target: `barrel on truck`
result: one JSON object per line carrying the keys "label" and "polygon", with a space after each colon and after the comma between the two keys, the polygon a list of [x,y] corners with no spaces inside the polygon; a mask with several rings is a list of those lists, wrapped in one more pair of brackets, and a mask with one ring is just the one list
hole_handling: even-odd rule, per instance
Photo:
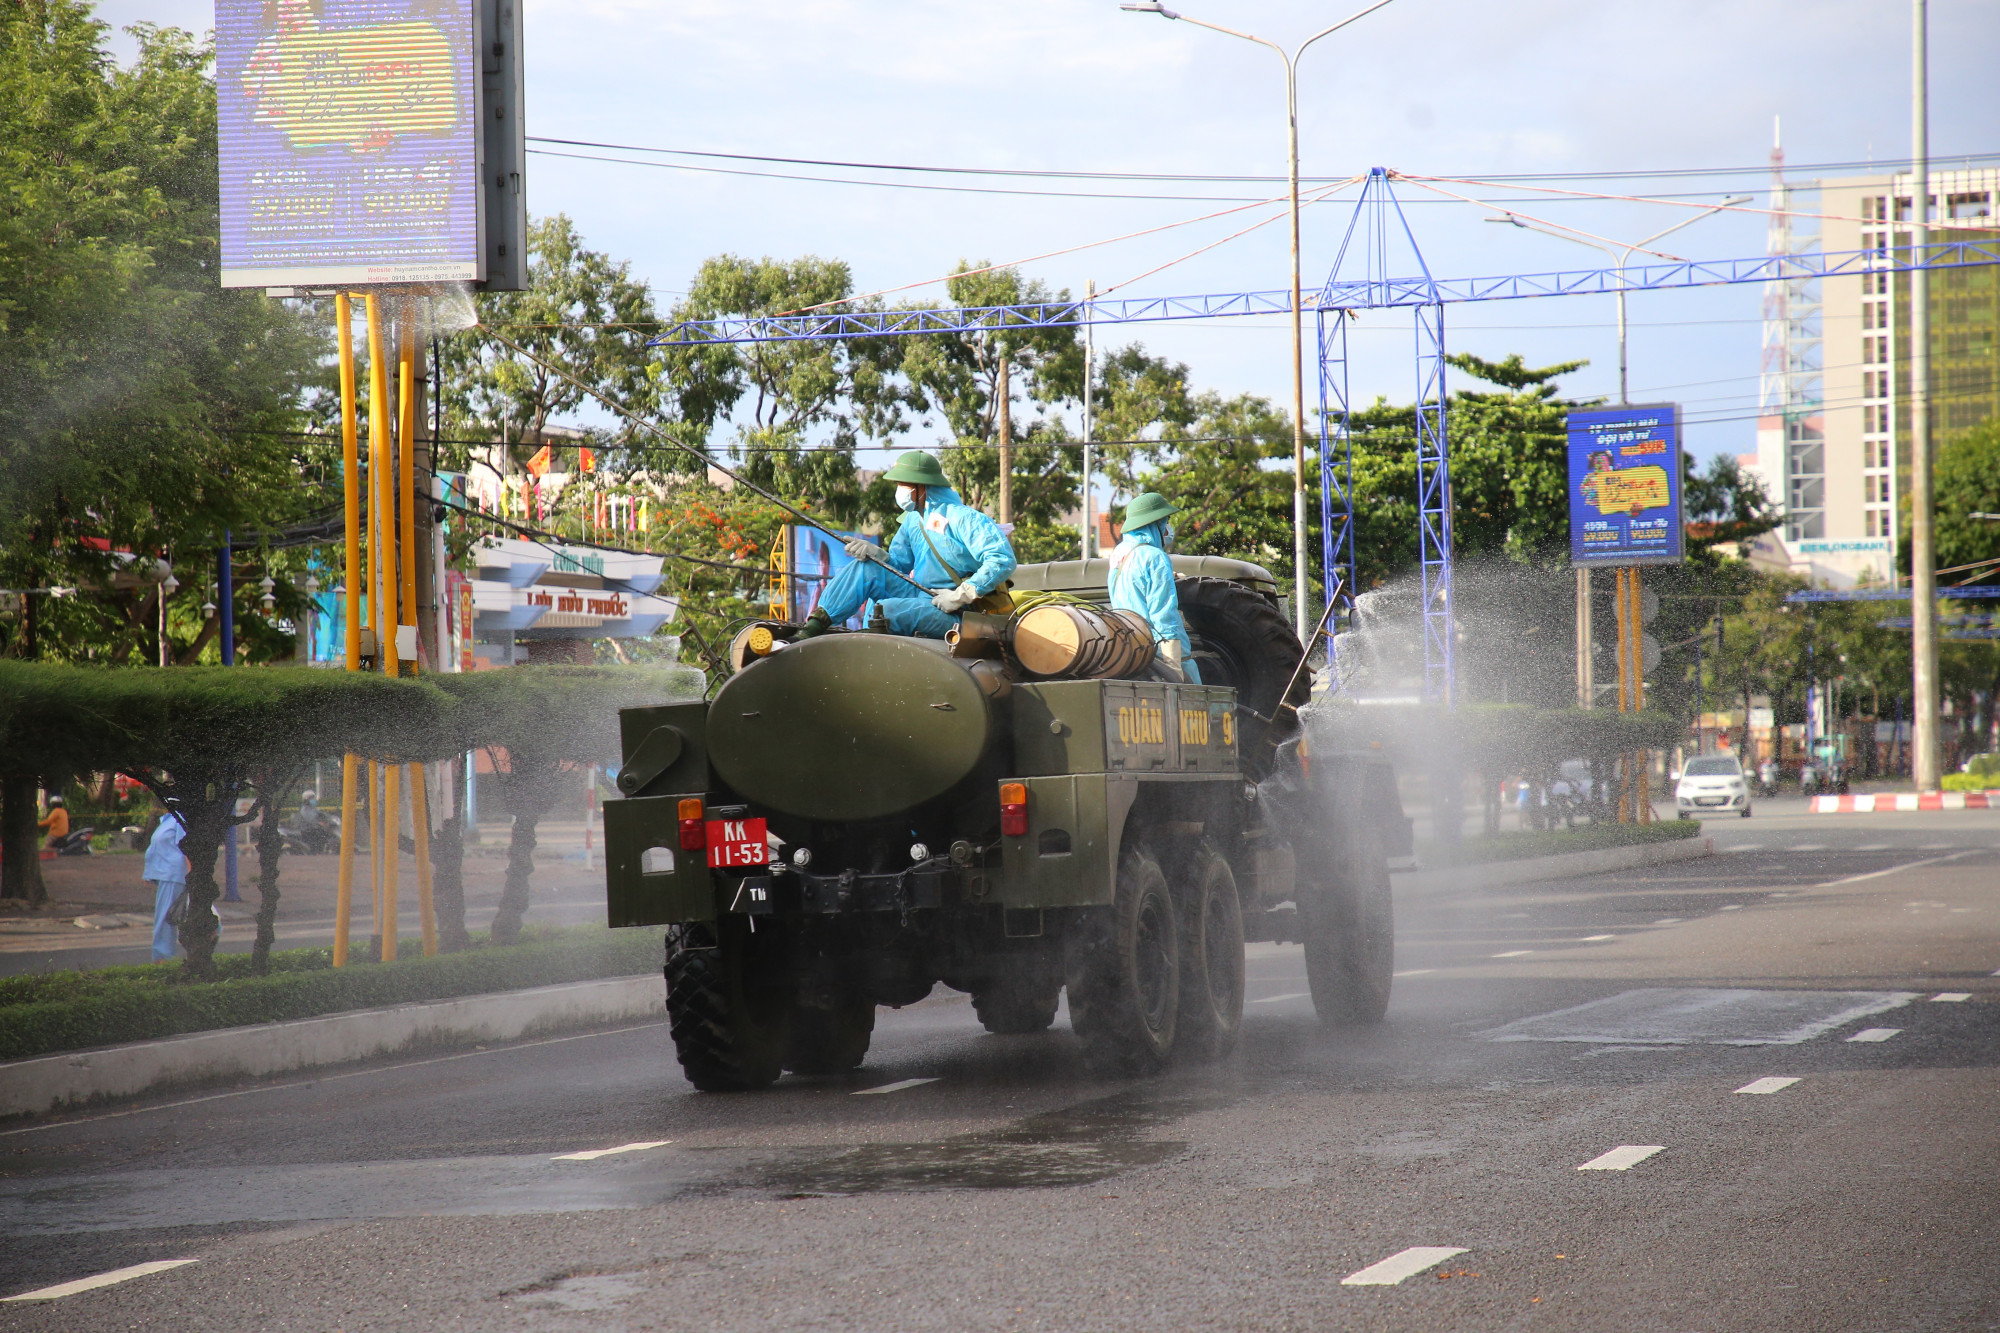
{"label": "barrel on truck", "polygon": [[[1284,620],[1269,573],[1243,562],[1175,556],[1177,582],[1203,684],[1134,677],[1137,657],[1095,637],[1122,633],[1078,611],[1076,640],[1043,613],[1016,650],[1015,636],[1036,607],[1103,602],[1103,560],[1019,566],[1013,584],[1027,611],[968,623],[956,644],[854,631],[789,642],[793,626],[764,621],[738,635],[735,672],[705,701],[622,712],[621,798],[605,803],[609,920],[614,927],[666,927],[667,1010],[679,1060],[690,1081],[706,1091],[764,1087],[785,1073],[841,1074],[864,1062],[877,1007],[913,1004],[941,984],[967,992],[988,1031],[1026,1035],[1051,1028],[1064,992],[1085,1060],[1100,1073],[1150,1073],[1173,1059],[1218,1059],[1235,1043],[1242,1020],[1245,940],[1301,940],[1317,1013],[1328,1022],[1379,1021],[1388,1001],[1394,930],[1386,858],[1409,852],[1409,829],[1386,761],[1313,744],[1297,713],[1308,697],[1300,643]],[[1092,662],[1131,674],[1077,676]]]}

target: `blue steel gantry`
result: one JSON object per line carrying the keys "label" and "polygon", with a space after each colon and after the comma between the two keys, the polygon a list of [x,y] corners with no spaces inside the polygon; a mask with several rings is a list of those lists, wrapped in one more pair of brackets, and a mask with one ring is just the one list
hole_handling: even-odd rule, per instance
{"label": "blue steel gantry", "polygon": [[[1366,177],[1328,282],[1304,301],[1316,317],[1321,397],[1322,581],[1327,598],[1352,598],[1356,589],[1352,497],[1351,424],[1346,323],[1357,310],[1410,308],[1416,321],[1416,435],[1426,700],[1450,704],[1457,699],[1453,623],[1450,454],[1448,443],[1444,306],[1455,303],[1671,289],[1981,266],[2000,264],[2000,239],[1931,240],[1920,256],[1913,246],[1771,255],[1712,261],[1668,261],[1642,265],[1442,280],[1431,275],[1392,188],[1398,173],[1377,167]],[[709,345],[956,333],[1290,314],[1289,290],[1200,295],[1046,301],[999,306],[914,309],[844,309],[679,322],[649,345]],[[1392,273],[1389,257],[1400,237],[1415,268]],[[1343,277],[1341,271],[1358,237],[1361,276]],[[1328,635],[1328,666],[1333,667],[1334,646]]]}

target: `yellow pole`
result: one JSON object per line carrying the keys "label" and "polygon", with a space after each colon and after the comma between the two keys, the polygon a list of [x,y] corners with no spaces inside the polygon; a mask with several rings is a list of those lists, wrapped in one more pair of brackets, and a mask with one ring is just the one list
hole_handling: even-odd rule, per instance
{"label": "yellow pole", "polygon": [[[344,495],[344,620],[345,670],[359,670],[363,568],[361,556],[359,458],[358,454],[356,386],[350,297],[340,292],[335,303],[340,380]],[[333,966],[346,966],[351,928],[355,835],[358,806],[356,755],[343,756],[341,824]]]}
{"label": "yellow pole", "polygon": [[[1634,712],[1644,711],[1645,706],[1644,683],[1642,573],[1641,566],[1631,568],[1631,592],[1634,668],[1633,678]],[[1635,812],[1639,823],[1654,822],[1650,798],[1650,750],[1635,752],[1636,785],[1635,792]]]}
{"label": "yellow pole", "polygon": [[424,765],[411,764],[409,774],[415,841],[417,880],[424,956],[429,957],[437,954],[437,932],[432,891],[433,887],[428,844],[428,815]]}
{"label": "yellow pole", "polygon": [[383,835],[385,850],[385,870],[382,919],[382,961],[395,961],[398,929],[400,856],[401,765],[388,764],[384,766],[384,801],[385,817]]}
{"label": "yellow pole", "polygon": [[372,760],[368,762],[368,797],[371,861],[371,920],[377,940],[378,958],[381,931],[383,866],[382,861],[382,806],[379,776],[381,765]]}
{"label": "yellow pole", "polygon": [[414,467],[415,438],[417,426],[414,384],[416,345],[414,322],[417,305],[415,298],[405,298],[398,323],[398,426],[400,522],[399,563],[401,574],[401,610],[397,622],[398,626],[417,626],[416,587],[417,550],[415,532],[416,497]]}
{"label": "yellow pole", "polygon": [[371,523],[376,545],[376,565],[371,584],[371,617],[377,629],[381,669],[388,675],[399,675],[394,630],[397,620],[394,608],[398,583],[395,562],[394,458],[390,419],[388,369],[383,350],[383,330],[379,297],[371,294],[366,297],[370,348],[372,502],[376,510]]}

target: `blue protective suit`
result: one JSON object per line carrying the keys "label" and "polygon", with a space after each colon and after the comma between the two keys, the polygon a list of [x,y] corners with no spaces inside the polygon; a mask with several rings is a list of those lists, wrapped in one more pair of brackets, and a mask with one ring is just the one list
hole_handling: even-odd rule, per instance
{"label": "blue protective suit", "polygon": [[1178,640],[1183,651],[1182,669],[1190,682],[1200,683],[1200,675],[1192,657],[1192,646],[1179,609],[1174,573],[1162,530],[1168,520],[1162,520],[1125,533],[1109,557],[1108,589],[1112,608],[1139,613],[1151,625],[1156,641]]}
{"label": "blue protective suit", "polygon": [[[963,502],[954,490],[934,487],[929,490],[924,508],[905,512],[887,551],[888,564],[933,592],[953,588],[969,578],[983,595],[1002,586],[1017,564],[1010,542],[992,518]],[[851,617],[871,598],[881,606],[892,632],[908,636],[941,639],[959,623],[958,618],[936,610],[927,595],[919,595],[908,582],[873,561],[856,561],[833,577],[818,604],[836,624]]]}

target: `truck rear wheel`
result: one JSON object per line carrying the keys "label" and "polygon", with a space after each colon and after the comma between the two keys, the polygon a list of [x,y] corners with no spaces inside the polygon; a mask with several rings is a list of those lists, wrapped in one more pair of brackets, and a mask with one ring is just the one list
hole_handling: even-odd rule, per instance
{"label": "truck rear wheel", "polygon": [[1047,969],[1037,967],[995,977],[971,993],[975,1012],[988,1032],[1003,1035],[1028,1035],[1043,1032],[1053,1023],[1061,998],[1062,980],[1059,975],[1050,975]]}
{"label": "truck rear wheel", "polygon": [[837,995],[829,1005],[800,1003],[793,1007],[790,1020],[789,1051],[784,1062],[787,1070],[805,1075],[837,1075],[846,1073],[862,1065],[871,1041],[876,1012],[874,1003],[866,995]]}
{"label": "truck rear wheel", "polygon": [[1212,848],[1203,848],[1196,858],[1196,873],[1186,897],[1181,952],[1179,1034],[1180,1049],[1194,1058],[1212,1060],[1226,1056],[1240,1035],[1245,987],[1244,933],[1239,892],[1228,861]]}
{"label": "truck rear wheel", "polygon": [[1332,872],[1323,888],[1301,896],[1300,906],[1306,937],[1304,950],[1310,991],[1318,1018],[1331,1024],[1372,1024],[1383,1020],[1391,993],[1394,950],[1394,914],[1390,876],[1378,837],[1356,818],[1342,820],[1337,844],[1332,848]]}
{"label": "truck rear wheel", "polygon": [[[1296,634],[1276,605],[1256,590],[1223,578],[1178,578],[1177,599],[1193,648],[1193,655],[1204,684],[1234,686],[1240,705],[1270,720],[1282,739],[1296,730],[1296,716],[1278,711],[1285,701],[1302,706],[1310,696],[1310,676],[1302,673],[1288,697],[1285,690],[1304,653]],[[1238,750],[1251,777],[1261,780],[1269,766],[1269,727],[1253,718],[1243,715]]]}
{"label": "truck rear wheel", "polygon": [[761,936],[750,933],[747,917],[727,916],[713,925],[691,924],[670,928],[665,969],[669,1026],[685,1075],[696,1088],[707,1092],[765,1088],[780,1076],[789,1038],[789,1000],[771,968],[782,966],[776,931],[767,928]]}
{"label": "truck rear wheel", "polygon": [[1173,1051],[1178,1025],[1181,940],[1178,917],[1169,886],[1155,858],[1142,846],[1132,845],[1122,857],[1112,908],[1087,910],[1074,928],[1068,962],[1068,989],[1073,1028],[1082,1044],[1085,1064],[1100,1075],[1150,1074],[1163,1066]]}

